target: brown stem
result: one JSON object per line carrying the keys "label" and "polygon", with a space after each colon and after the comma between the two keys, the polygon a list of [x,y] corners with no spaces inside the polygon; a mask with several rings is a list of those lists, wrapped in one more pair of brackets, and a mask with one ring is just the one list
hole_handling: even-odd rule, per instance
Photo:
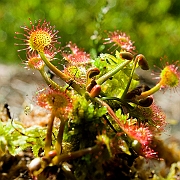
{"label": "brown stem", "polygon": [[47,131],[45,142],[45,156],[48,157],[50,156],[48,155],[51,149],[52,139],[52,132],[54,120],[55,116],[54,113],[52,113],[50,118],[48,122]]}
{"label": "brown stem", "polygon": [[57,140],[55,144],[55,148],[58,156],[59,155],[62,153],[62,143],[63,135],[65,124],[65,122],[63,118],[61,118],[61,120],[58,133],[57,138]]}
{"label": "brown stem", "polygon": [[55,156],[56,160],[55,158],[54,161],[55,159],[54,164],[58,164],[66,161],[80,157],[84,155],[97,152],[101,150],[102,146],[101,144],[97,144],[99,145],[95,145],[95,146],[84,149],[79,150],[74,152],[70,152],[66,154],[62,154],[58,156],[57,155],[57,159]]}
{"label": "brown stem", "polygon": [[94,98],[96,102],[103,106],[107,108],[108,114],[114,119],[117,124],[119,124],[119,125],[122,129],[123,124],[122,123],[111,108],[107,103],[96,97],[97,98]]}

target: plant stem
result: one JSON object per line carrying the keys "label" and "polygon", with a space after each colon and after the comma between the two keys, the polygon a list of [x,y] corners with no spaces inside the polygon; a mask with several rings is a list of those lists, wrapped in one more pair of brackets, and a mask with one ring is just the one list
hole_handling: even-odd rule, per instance
{"label": "plant stem", "polygon": [[48,122],[47,131],[45,142],[45,150],[44,148],[45,152],[45,156],[48,157],[50,156],[48,154],[51,149],[52,139],[52,132],[54,120],[55,116],[54,113],[52,113],[50,118]]}
{"label": "plant stem", "polygon": [[132,61],[125,60],[125,61],[118,65],[118,66],[107,73],[105,74],[97,80],[96,81],[97,84],[99,85],[103,84],[103,83],[114,75],[118,72],[124,67]]}
{"label": "plant stem", "polygon": [[84,155],[97,152],[101,150],[102,150],[102,146],[98,144],[96,145],[95,146],[84,149],[79,150],[74,152],[70,152],[66,154],[62,154],[58,156],[57,157],[53,163],[55,165],[56,165],[63,162],[73,159],[80,157]]}
{"label": "plant stem", "polygon": [[157,85],[156,83],[156,86],[155,86],[149,90],[141,93],[141,95],[136,98],[138,99],[143,99],[153,94],[159,90],[160,90],[161,86],[161,85],[160,81]]}
{"label": "plant stem", "polygon": [[122,127],[122,123],[111,108],[107,103],[96,97],[97,98],[94,98],[97,103],[107,108],[108,113],[115,121],[120,127],[121,128]]}
{"label": "plant stem", "polygon": [[124,98],[126,95],[129,89],[132,79],[132,78],[134,74],[135,69],[138,61],[138,58],[136,58],[134,64],[133,68],[132,68],[129,80],[127,85],[121,97],[121,99],[125,99]]}
{"label": "plant stem", "polygon": [[61,120],[58,133],[57,138],[57,140],[55,144],[55,148],[58,156],[59,155],[60,155],[62,151],[62,143],[63,135],[65,124],[65,122],[63,118],[61,118]]}
{"label": "plant stem", "polygon": [[72,80],[70,76],[67,75],[62,72],[57,68],[48,60],[44,54],[44,52],[39,52],[40,55],[42,59],[49,69],[52,71],[64,81],[72,87],[74,87],[72,88],[80,94],[80,95],[84,94],[85,90],[85,88],[82,88],[78,83],[77,85],[76,81]]}
{"label": "plant stem", "polygon": [[47,85],[52,88],[55,89],[61,89],[61,87],[51,79],[50,79],[48,75],[44,70],[44,68],[40,70],[39,71],[44,79]]}
{"label": "plant stem", "polygon": [[63,73],[50,62],[46,57],[44,53],[45,52],[39,52],[40,55],[42,59],[48,67],[50,70],[51,70],[58,76],[63,80],[66,82],[68,82],[71,78],[67,75]]}

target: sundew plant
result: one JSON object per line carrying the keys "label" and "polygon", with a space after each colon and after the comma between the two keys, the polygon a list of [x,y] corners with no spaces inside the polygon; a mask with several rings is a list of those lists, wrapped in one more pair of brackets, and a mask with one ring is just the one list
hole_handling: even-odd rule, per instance
{"label": "sundew plant", "polygon": [[[159,74],[158,81],[154,87],[150,87],[146,84],[141,84],[136,73],[137,68],[143,71],[149,70],[148,61],[143,54],[137,54],[134,43],[126,33],[117,30],[113,32],[108,32],[106,37],[104,37],[104,46],[110,47],[111,51],[103,52],[95,58],[80,48],[73,42],[69,41],[65,47],[61,47],[59,33],[49,22],[39,20],[33,24],[30,20],[30,26],[25,26],[21,27],[25,32],[16,32],[17,45],[22,45],[22,49],[26,54],[26,59],[24,63],[27,69],[31,69],[39,71],[47,86],[36,92],[35,97],[36,103],[43,108],[45,108],[50,115],[48,122],[47,127],[43,128],[35,125],[30,128],[25,129],[22,125],[14,123],[15,133],[21,132],[12,145],[8,147],[11,154],[16,154],[21,150],[31,146],[34,153],[34,158],[29,165],[29,172],[33,179],[45,179],[51,175],[51,171],[46,172],[53,167],[57,167],[58,176],[64,179],[114,179],[118,177],[124,178],[127,176],[134,178],[136,173],[131,168],[132,165],[136,158],[140,156],[146,159],[160,159],[156,146],[157,140],[161,133],[165,131],[166,122],[164,112],[158,107],[154,101],[153,94],[162,89],[179,87],[180,75],[178,68],[178,61],[174,64],[166,64]],[[59,69],[52,63],[58,53],[63,57],[63,69]],[[54,74],[65,83],[59,84],[49,75],[49,71]],[[54,123],[55,119],[59,122],[55,127]]]}

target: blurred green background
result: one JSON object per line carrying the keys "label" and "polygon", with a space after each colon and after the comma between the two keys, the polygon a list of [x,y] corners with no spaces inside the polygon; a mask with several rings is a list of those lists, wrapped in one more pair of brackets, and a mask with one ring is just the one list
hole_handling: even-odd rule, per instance
{"label": "blurred green background", "polygon": [[[18,41],[14,39],[15,31],[22,32],[24,31],[19,26],[28,25],[29,27],[29,18],[33,21],[40,19],[45,19],[51,22],[51,25],[55,25],[61,37],[61,46],[63,46],[70,41],[77,43],[78,47],[82,47],[89,53],[93,48],[97,47],[99,48],[100,39],[106,35],[105,30],[113,31],[118,29],[127,33],[135,43],[137,51],[145,55],[151,66],[154,64],[159,65],[161,56],[167,56],[169,61],[175,61],[179,59],[180,55],[180,0],[174,0],[111,0],[107,1],[101,0],[86,0],[82,1],[76,0],[51,0],[53,1],[45,0],[0,0],[0,63],[10,64],[15,63],[21,64],[21,61],[16,50],[22,48],[14,45]],[[93,36],[98,38],[94,42],[89,39]]]}

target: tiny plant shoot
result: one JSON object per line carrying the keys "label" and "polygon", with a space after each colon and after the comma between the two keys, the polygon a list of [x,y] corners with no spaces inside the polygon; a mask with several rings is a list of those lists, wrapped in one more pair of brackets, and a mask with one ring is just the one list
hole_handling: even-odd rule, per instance
{"label": "tiny plant shoot", "polygon": [[[109,49],[115,49],[113,53],[105,52],[101,53],[98,57],[92,59],[90,55],[71,41],[64,47],[60,47],[60,38],[55,26],[51,26],[49,22],[40,20],[34,23],[30,21],[30,26],[25,26],[21,27],[24,32],[16,32],[16,39],[20,42],[15,45],[24,47],[18,51],[23,50],[27,57],[24,63],[26,68],[38,70],[48,87],[39,90],[35,95],[36,103],[43,108],[47,109],[50,116],[46,129],[39,128],[38,132],[42,135],[33,133],[33,127],[28,135],[29,130],[24,130],[22,126],[13,124],[15,127],[22,131],[27,138],[23,138],[24,145],[23,149],[30,147],[34,150],[34,158],[29,165],[29,171],[34,179],[40,179],[45,170],[49,167],[56,166],[60,168],[63,175],[68,179],[85,179],[89,176],[93,180],[98,172],[105,180],[107,175],[103,169],[109,161],[116,164],[121,163],[117,157],[123,154],[127,155],[129,159],[135,160],[138,156],[142,156],[147,159],[151,158],[156,159],[161,158],[155,150],[155,145],[153,142],[165,129],[166,124],[165,115],[154,101],[153,94],[161,89],[178,87],[180,83],[180,73],[178,70],[178,63],[174,64],[168,64],[161,70],[157,84],[153,88],[145,84],[140,84],[136,70],[139,67],[143,72],[149,70],[148,61],[143,54],[137,54],[133,41],[123,32],[119,31],[109,32],[104,40],[104,45]],[[52,63],[58,53],[63,57],[63,68],[61,71]],[[64,82],[64,85],[58,84],[48,75],[47,68]],[[59,122],[59,127],[53,125],[56,118]],[[15,147],[20,147],[21,142],[18,141]],[[30,141],[35,141],[35,143],[27,143]],[[100,168],[93,163],[99,164]],[[43,152],[38,156],[40,150]],[[37,142],[37,135],[40,140]],[[15,151],[13,154],[19,153]]]}

